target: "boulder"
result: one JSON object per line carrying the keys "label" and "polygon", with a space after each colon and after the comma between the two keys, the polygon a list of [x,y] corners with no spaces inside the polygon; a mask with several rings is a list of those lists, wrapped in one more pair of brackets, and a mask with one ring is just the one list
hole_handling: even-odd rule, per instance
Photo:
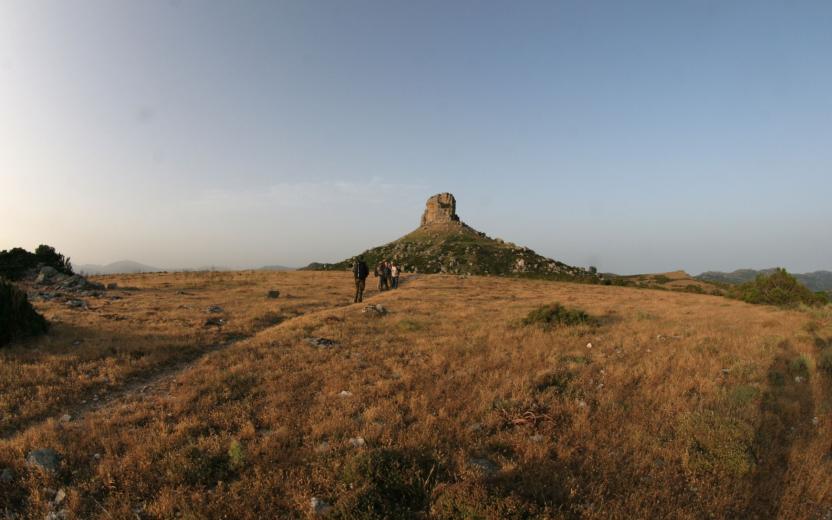
{"label": "boulder", "polygon": [[57,270],[50,266],[43,266],[40,270],[35,280],[35,283],[45,285],[51,283],[55,277],[59,274]]}
{"label": "boulder", "polygon": [[340,346],[338,342],[330,339],[319,337],[310,337],[305,339],[306,342],[312,346],[318,348],[334,348]]}
{"label": "boulder", "polygon": [[46,471],[53,472],[57,470],[59,466],[61,458],[59,454],[53,449],[48,448],[44,449],[39,449],[29,452],[26,459],[27,464],[31,467],[36,467]]}

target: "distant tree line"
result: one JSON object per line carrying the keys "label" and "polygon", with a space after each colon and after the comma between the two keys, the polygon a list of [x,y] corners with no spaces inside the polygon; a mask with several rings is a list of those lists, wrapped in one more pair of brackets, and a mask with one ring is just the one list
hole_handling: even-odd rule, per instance
{"label": "distant tree line", "polygon": [[13,249],[0,251],[0,277],[12,280],[19,280],[25,276],[28,271],[45,266],[49,266],[64,274],[73,275],[73,271],[70,258],[58,253],[55,248],[47,245],[39,245],[34,253],[18,247]]}

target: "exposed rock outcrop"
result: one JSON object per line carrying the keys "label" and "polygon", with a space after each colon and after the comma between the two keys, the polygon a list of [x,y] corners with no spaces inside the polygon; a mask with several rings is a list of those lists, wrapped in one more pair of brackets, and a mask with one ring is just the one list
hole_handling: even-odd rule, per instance
{"label": "exposed rock outcrop", "polygon": [[438,224],[460,223],[460,219],[456,213],[456,201],[454,196],[450,193],[440,193],[429,198],[426,204],[426,208],[421,219],[421,227],[427,227]]}

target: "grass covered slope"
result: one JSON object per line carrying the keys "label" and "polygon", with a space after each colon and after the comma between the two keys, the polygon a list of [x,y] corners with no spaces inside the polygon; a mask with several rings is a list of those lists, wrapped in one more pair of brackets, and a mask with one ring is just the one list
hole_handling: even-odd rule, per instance
{"label": "grass covered slope", "polygon": [[[282,281],[309,286],[310,296],[332,305],[254,332],[250,338],[201,358],[157,392],[134,394],[70,422],[47,421],[0,442],[0,469],[9,468],[15,478],[0,483],[0,508],[38,518],[57,510],[79,518],[301,518],[313,515],[313,505],[335,518],[822,518],[832,510],[832,459],[830,455],[832,385],[819,359],[832,347],[832,315],[827,307],[805,312],[753,305],[712,296],[497,277],[425,276],[406,282],[400,290],[367,296],[389,312],[381,317],[362,313],[363,305],[342,305],[352,283],[347,273],[288,273]],[[201,283],[219,305],[230,306],[261,298],[262,284],[221,291],[224,283],[206,278]],[[64,459],[55,474],[26,467],[24,457],[31,449],[53,447]],[[148,276],[145,283],[174,291],[183,280]],[[330,338],[337,346],[318,349],[305,340],[310,337]],[[65,490],[66,498],[58,507],[46,489]]]}
{"label": "grass covered slope", "polygon": [[[489,237],[464,224],[457,223],[424,226],[391,243],[370,249],[361,254],[371,268],[382,260],[396,260],[407,272],[468,274],[477,275],[513,275],[589,281],[598,281],[598,277],[585,270],[541,256],[530,249]],[[351,268],[355,257],[332,264],[315,264],[311,268],[323,270],[343,270]]]}

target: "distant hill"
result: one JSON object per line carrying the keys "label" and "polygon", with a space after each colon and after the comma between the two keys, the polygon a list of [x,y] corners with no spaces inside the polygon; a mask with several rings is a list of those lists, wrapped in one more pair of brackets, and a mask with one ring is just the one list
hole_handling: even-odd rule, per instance
{"label": "distant hill", "polygon": [[296,268],[279,265],[269,265],[261,267],[257,270],[270,271],[292,271],[296,270]]}
{"label": "distant hill", "polygon": [[[599,276],[584,269],[571,266],[540,255],[530,249],[497,239],[493,239],[463,223],[456,214],[456,200],[451,193],[443,193],[432,197],[428,200],[419,228],[393,242],[367,250],[362,255],[372,270],[378,262],[385,259],[394,260],[407,272],[491,275],[510,275],[600,282]],[[331,264],[314,263],[304,268],[310,270],[350,270],[356,256]]]}
{"label": "distant hill", "polygon": [[[738,284],[753,280],[760,274],[764,274],[768,275],[774,272],[776,268],[770,268],[761,270],[745,269],[741,269],[730,272],[709,271],[701,274],[694,278],[705,281],[729,284]],[[823,270],[808,273],[798,274],[792,273],[794,277],[812,291],[821,291],[832,292],[832,272]]]}
{"label": "distant hill", "polygon": [[159,272],[164,270],[162,269],[128,260],[122,260],[105,265],[87,264],[79,265],[74,267],[75,271],[88,275],[130,274],[148,272]]}

